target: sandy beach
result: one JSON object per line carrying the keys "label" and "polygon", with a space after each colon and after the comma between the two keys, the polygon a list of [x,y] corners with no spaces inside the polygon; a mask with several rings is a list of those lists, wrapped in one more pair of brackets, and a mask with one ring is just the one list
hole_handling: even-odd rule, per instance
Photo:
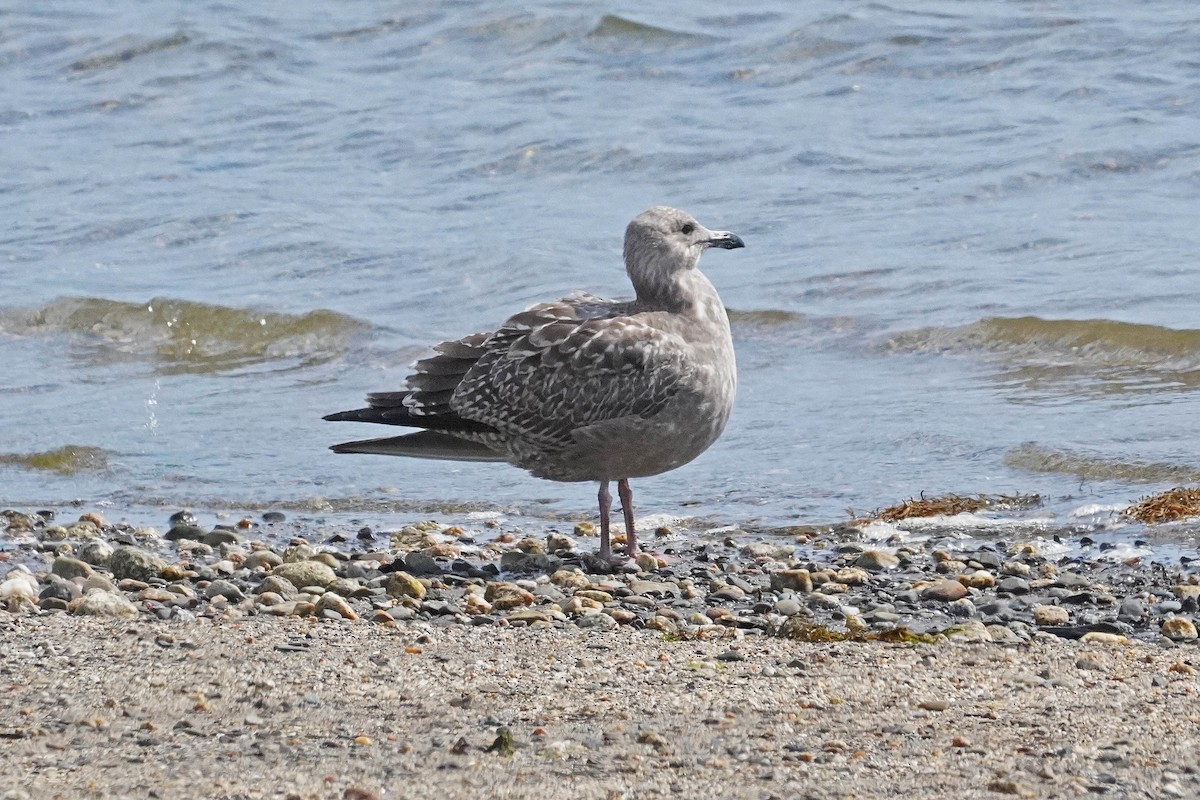
{"label": "sandy beach", "polygon": [[1191,797],[1200,794],[1196,652],[1148,645],[1061,641],[1045,635],[1020,646],[951,641],[917,645],[850,642],[819,644],[731,634],[682,641],[655,631],[371,624],[266,618],[173,623],[0,613],[0,783],[7,798],[257,798],[514,797],[625,798],[674,797],[818,798],[1121,797]]}

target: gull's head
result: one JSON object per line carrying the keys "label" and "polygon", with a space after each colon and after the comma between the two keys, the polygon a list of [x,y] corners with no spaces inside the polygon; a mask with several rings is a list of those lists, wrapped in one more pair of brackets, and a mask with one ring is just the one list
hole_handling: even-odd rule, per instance
{"label": "gull's head", "polygon": [[740,237],[728,231],[713,231],[700,224],[691,214],[681,210],[664,206],[655,206],[641,213],[630,222],[625,233],[624,258],[631,278],[641,294],[643,282],[657,283],[680,271],[694,269],[703,251],[709,248],[735,249],[746,246]]}

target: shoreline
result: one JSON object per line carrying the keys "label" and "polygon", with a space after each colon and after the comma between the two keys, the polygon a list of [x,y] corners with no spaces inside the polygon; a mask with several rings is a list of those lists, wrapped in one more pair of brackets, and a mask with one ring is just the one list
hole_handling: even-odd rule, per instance
{"label": "shoreline", "polygon": [[91,513],[65,524],[9,513],[0,579],[0,738],[8,756],[0,770],[3,798],[183,797],[368,800],[436,793],[447,798],[520,797],[958,798],[1200,795],[1196,737],[1199,651],[1192,616],[1200,590],[1196,577],[1161,565],[1058,557],[1030,542],[954,547],[951,539],[883,546],[808,530],[785,541],[694,541],[657,537],[665,552],[608,575],[589,572],[590,532],[522,531],[497,524],[468,529],[425,522],[388,532],[297,528],[286,544],[270,544],[259,522],[207,528],[182,511],[165,533],[113,524]]}

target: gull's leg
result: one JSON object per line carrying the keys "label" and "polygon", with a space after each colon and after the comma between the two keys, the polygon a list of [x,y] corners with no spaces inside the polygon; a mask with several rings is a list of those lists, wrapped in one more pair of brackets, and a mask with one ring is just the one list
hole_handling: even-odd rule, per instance
{"label": "gull's leg", "polygon": [[609,491],[609,480],[602,480],[600,484],[598,495],[601,531],[600,536],[600,546],[598,556],[602,559],[606,560],[611,558],[610,534],[610,524],[609,517],[611,506],[611,495]]}
{"label": "gull's leg", "polygon": [[633,511],[632,492],[627,479],[619,479],[618,484],[618,492],[622,507],[626,530],[627,542],[626,554],[630,558],[635,558],[637,554],[637,545]]}

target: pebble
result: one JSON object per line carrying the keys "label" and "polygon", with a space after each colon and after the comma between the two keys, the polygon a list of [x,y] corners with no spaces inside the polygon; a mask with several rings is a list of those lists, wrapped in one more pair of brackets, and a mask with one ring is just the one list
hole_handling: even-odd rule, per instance
{"label": "pebble", "polygon": [[95,590],[71,602],[68,607],[71,613],[78,615],[124,618],[130,618],[138,616],[138,608],[122,594],[115,592]]}
{"label": "pebble", "polygon": [[996,586],[998,591],[1013,594],[1025,594],[1029,592],[1031,588],[1029,581],[1020,577],[1012,576],[1001,580]]}
{"label": "pebble", "polygon": [[1004,558],[990,548],[958,553],[950,537],[883,547],[852,541],[810,545],[820,531],[787,543],[743,541],[754,536],[742,530],[699,545],[674,534],[664,556],[646,553],[640,563],[611,571],[575,548],[574,540],[556,532],[525,536],[508,530],[489,533],[425,522],[365,541],[350,530],[319,535],[329,546],[319,551],[301,537],[272,547],[266,529],[246,518],[234,528],[199,529],[194,518],[173,520],[171,537],[91,519],[56,530],[43,519],[29,522],[41,546],[18,556],[38,572],[11,570],[0,580],[0,605],[11,610],[69,610],[75,613],[148,614],[167,620],[181,613],[228,618],[244,613],[308,616],[343,623],[364,617],[389,625],[416,619],[428,625],[571,625],[583,628],[629,625],[673,635],[810,635],[814,631],[873,633],[898,628],[1011,645],[1047,636],[1117,643],[1133,635],[1162,642],[1195,642],[1200,583],[1184,569],[1182,578],[1168,579],[1168,573],[1046,555],[1018,542]]}
{"label": "pebble", "polygon": [[217,597],[223,597],[228,600],[236,602],[244,599],[244,594],[240,588],[235,584],[227,580],[216,580],[211,582],[205,590],[205,596],[210,599]]}
{"label": "pebble", "polygon": [[1034,621],[1039,625],[1045,626],[1062,625],[1068,624],[1070,620],[1070,614],[1068,610],[1060,606],[1048,605],[1036,605],[1032,610]]}
{"label": "pebble", "polygon": [[337,579],[334,570],[324,563],[312,560],[301,560],[288,562],[285,556],[285,562],[273,568],[272,574],[300,587],[313,585],[322,587],[332,585]]}
{"label": "pebble", "polygon": [[51,573],[69,581],[75,578],[86,578],[94,572],[91,565],[79,559],[59,555],[53,562]]}
{"label": "pebble", "polygon": [[646,596],[663,598],[668,597],[678,597],[680,594],[680,589],[677,585],[666,582],[660,582],[636,579],[629,583],[629,589],[633,594]]}
{"label": "pebble", "polygon": [[810,572],[806,569],[786,569],[772,573],[770,579],[771,589],[776,591],[787,590],[806,594],[812,592],[814,587]]}
{"label": "pebble", "polygon": [[531,592],[513,583],[507,582],[491,582],[487,586],[484,597],[496,610],[504,610],[522,607],[532,604],[535,598]]}
{"label": "pebble", "polygon": [[950,602],[967,597],[968,589],[956,580],[943,579],[934,582],[925,587],[922,592],[923,599]]}
{"label": "pebble", "polygon": [[444,571],[435,559],[431,556],[425,553],[418,551],[413,551],[405,555],[404,560],[405,570],[415,576],[434,575],[441,575]]}
{"label": "pebble", "polygon": [[129,578],[146,582],[160,576],[166,564],[154,554],[133,546],[126,545],[115,548],[109,559],[109,568],[113,576],[118,579]]}
{"label": "pebble", "polygon": [[315,605],[316,614],[324,614],[329,613],[335,616],[351,620],[359,619],[358,615],[346,600],[335,592],[330,591],[321,595]]}
{"label": "pebble", "polygon": [[79,559],[93,566],[107,566],[114,551],[114,547],[107,542],[99,539],[94,539],[83,543],[78,550]]}
{"label": "pebble", "polygon": [[1195,641],[1198,637],[1197,627],[1191,619],[1184,617],[1170,617],[1162,622],[1161,631],[1164,636],[1173,641]]}
{"label": "pebble", "polygon": [[899,557],[889,552],[881,550],[870,549],[862,552],[854,561],[854,565],[865,570],[874,571],[893,569],[899,565]]}

